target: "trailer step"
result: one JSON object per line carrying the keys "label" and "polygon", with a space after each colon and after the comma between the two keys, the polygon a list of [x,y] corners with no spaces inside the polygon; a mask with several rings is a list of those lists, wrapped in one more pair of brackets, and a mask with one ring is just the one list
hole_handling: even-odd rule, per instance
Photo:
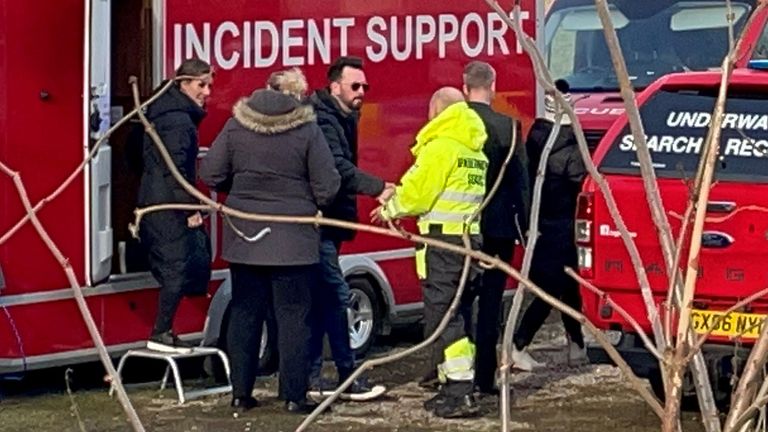
{"label": "trailer step", "polygon": [[[162,360],[168,363],[160,388],[161,391],[165,389],[170,375],[173,374],[173,378],[178,396],[179,404],[183,404],[188,400],[204,396],[217,394],[228,393],[232,391],[230,376],[230,368],[227,355],[220,349],[208,347],[194,347],[190,353],[179,353],[165,352],[147,349],[138,349],[130,350],[121,357],[117,370],[117,374],[122,379],[122,371],[127,360],[132,357],[150,359]],[[177,360],[198,357],[205,357],[207,356],[218,356],[221,360],[226,374],[228,385],[208,388],[200,390],[185,392],[177,364]],[[114,391],[114,384],[109,391],[110,397]]]}

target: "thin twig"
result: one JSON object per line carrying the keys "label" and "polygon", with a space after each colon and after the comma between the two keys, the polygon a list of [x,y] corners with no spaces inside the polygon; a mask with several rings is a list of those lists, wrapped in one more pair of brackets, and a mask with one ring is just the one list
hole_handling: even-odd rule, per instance
{"label": "thin twig", "polygon": [[[552,92],[565,112],[570,118],[576,140],[586,169],[604,197],[607,209],[620,234],[622,240],[627,250],[642,291],[651,292],[650,284],[637,248],[620,213],[610,188],[604,177],[598,171],[592,160],[581,123],[575,112],[561,94],[557,91],[550,73],[546,68],[542,57],[531,38],[523,32],[517,20],[511,20],[494,0],[485,0],[514,31],[523,48],[532,58],[537,81],[547,91]],[[658,311],[652,298],[644,297],[650,323],[656,322],[660,327],[660,319]],[[516,15],[520,11],[516,8]]]}
{"label": "thin twig", "polygon": [[[141,110],[138,115],[148,135],[152,140],[175,180],[190,194],[206,204],[212,209],[217,209],[226,216],[232,216],[253,220],[253,218],[244,217],[246,213],[236,211],[211,199],[203,194],[185,180],[173,162],[159,135]],[[439,337],[458,308],[469,273],[471,261],[470,257],[466,255],[460,282],[455,296],[448,311],[444,316],[436,329],[428,339],[404,352],[409,354],[427,346]],[[366,362],[357,369],[334,393],[323,401],[302,423],[297,430],[303,430],[322,412],[358,377],[369,367],[370,363]],[[319,214],[314,217],[296,217],[284,216],[272,218],[265,218],[274,221],[285,220],[286,222],[301,223],[310,220],[319,226],[324,219]],[[476,219],[479,214],[479,207],[467,223],[463,239],[466,249],[471,250],[467,231],[472,220]],[[135,106],[140,105],[137,81],[135,77],[131,77],[132,90]],[[135,226],[139,226],[141,217],[146,214],[146,208],[141,211],[136,211],[136,219]],[[391,356],[391,360],[386,358],[378,359],[379,362],[386,360],[393,361],[401,356]]]}
{"label": "thin twig", "polygon": [[[542,152],[537,169],[537,173],[534,185],[528,234],[521,270],[523,277],[528,278],[538,237],[538,230],[542,190],[549,156],[554,145],[560,133],[563,114],[562,109],[557,109],[553,125]],[[510,405],[509,401],[510,387],[509,375],[512,367],[511,350],[512,341],[525,294],[524,284],[518,283],[511,307],[506,320],[502,341],[501,364],[499,370],[501,381],[501,389],[500,393],[501,403],[500,413],[502,424],[502,432],[508,432],[510,419]]]}
{"label": "thin twig", "polygon": [[[587,170],[604,197],[606,205],[610,215],[620,234],[629,255],[641,289],[650,292],[650,285],[637,248],[619,211],[608,184],[592,162],[591,157],[582,126],[573,109],[556,89],[551,75],[547,69],[544,61],[533,40],[523,32],[518,19],[512,20],[495,0],[484,0],[491,7],[514,32],[517,39],[525,51],[531,58],[537,82],[547,91],[552,92],[570,118],[579,150]],[[650,323],[656,322],[660,327],[660,317],[652,298],[650,302],[645,299],[647,312]],[[519,3],[515,8],[515,15],[519,15]]]}
{"label": "thin twig", "polygon": [[725,432],[735,432],[738,430],[737,425],[750,407],[755,404],[754,397],[757,392],[755,385],[758,376],[762,371],[768,357],[768,326],[764,326],[757,341],[753,347],[737,386],[733,393],[736,397],[733,403],[725,423]]}
{"label": "thin twig", "polygon": [[[354,230],[412,241],[412,242],[443,249],[459,254],[466,255],[488,266],[492,266],[504,272],[515,280],[524,284],[525,288],[557,310],[568,315],[581,324],[594,336],[597,343],[605,350],[609,357],[617,366],[627,378],[630,384],[648,404],[654,412],[661,418],[663,414],[663,409],[658,401],[648,389],[644,382],[638,379],[632,372],[630,367],[607,339],[602,331],[598,329],[578,311],[571,308],[556,298],[548,294],[532,282],[522,277],[520,273],[509,264],[496,257],[492,257],[480,251],[411,233],[407,237],[398,232],[386,228],[326,218],[319,215],[308,217],[258,214],[239,211],[218,203],[210,201],[219,212],[243,219],[264,222],[294,223],[301,224],[314,224]],[[198,193],[195,197],[205,201],[205,194]],[[402,358],[398,352],[394,360]],[[135,220],[133,224],[139,224],[141,220]],[[379,361],[383,359],[370,360]]]}
{"label": "thin twig", "polygon": [[143,432],[144,428],[126,393],[119,376],[115,370],[97,327],[86,303],[76,276],[68,258],[63,255],[41,223],[36,214],[32,212],[32,208],[27,192],[19,174],[0,162],[0,170],[12,178],[23,205],[30,217],[31,222],[37,232],[63,269],[71,286],[76,302],[87,328],[97,350],[100,360],[110,376],[117,392],[118,398],[128,418],[130,424],[135,432]]}
{"label": "thin twig", "polygon": [[681,299],[675,299],[676,291],[674,287],[680,274],[680,269],[679,267],[682,254],[682,246],[687,234],[693,210],[693,205],[690,199],[681,223],[681,227],[676,241],[674,258],[672,268],[672,274],[670,275],[666,301],[668,306],[665,312],[665,318],[664,323],[667,340],[672,340],[672,312],[673,306]]}
{"label": "thin twig", "polygon": [[657,350],[653,343],[637,321],[622,307],[617,303],[606,293],[595,286],[590,282],[586,280],[576,273],[572,268],[566,267],[565,272],[583,286],[600,297],[615,310],[632,326],[643,342],[646,348],[655,358],[661,362],[664,361],[663,356]]}
{"label": "thin twig", "polygon": [[729,337],[729,341],[733,342],[744,337],[745,334],[756,328],[758,328],[762,325],[763,325],[767,318],[763,316],[758,322],[747,327],[742,331],[734,335],[730,335]]}
{"label": "thin twig", "polygon": [[[13,235],[24,225],[30,220],[32,214],[36,214],[48,203],[52,201],[57,197],[80,175],[83,170],[97,153],[101,145],[119,128],[127,122],[138,112],[138,109],[134,109],[115,123],[102,137],[97,140],[87,156],[64,181],[50,194],[36,203],[32,209],[31,213],[26,214],[11,228],[0,238],[0,245],[4,244]],[[140,105],[139,109],[143,109],[153,102],[169,89],[174,81],[169,81],[166,85],[161,88],[156,94]]]}
{"label": "thin twig", "polygon": [[[756,395],[754,401],[735,422],[733,430],[748,431],[748,423],[751,422],[754,413],[764,407],[768,402],[768,377],[764,378],[760,389]],[[766,429],[760,429],[763,431]]]}
{"label": "thin twig", "polygon": [[[456,292],[447,312],[442,318],[437,327],[427,339],[403,352],[398,354],[394,354],[375,360],[381,364],[390,363],[420,350],[430,345],[440,336],[456,313],[461,302],[471,268],[471,260],[470,256],[465,256],[459,283]],[[472,250],[470,234],[471,225],[475,222],[485,208],[495,195],[502,182],[505,170],[514,153],[516,137],[516,130],[513,130],[510,149],[501,167],[499,174],[492,187],[478,207],[465,222],[462,237],[462,241],[466,249]],[[299,432],[305,430],[328,406],[365,371],[375,366],[372,361],[363,364],[350,376],[301,423],[295,431]],[[402,235],[405,230],[397,223],[391,220],[386,222],[392,231]],[[411,237],[406,232],[405,237]]]}
{"label": "thin twig", "polygon": [[[596,340],[627,377],[630,383],[656,414],[661,418],[663,410],[659,402],[641,381],[634,375],[626,362],[600,331],[579,312],[571,308],[542,290],[537,286],[524,278],[509,264],[478,251],[414,234],[405,237],[399,232],[384,228],[325,218],[318,214],[311,217],[254,214],[233,209],[211,199],[186,181],[177,169],[156,132],[144,116],[142,121],[157,147],[171,174],[182,187],[195,198],[224,214],[248,220],[271,222],[281,222],[319,225],[350,229],[405,239],[461,254],[497,267],[518,281],[524,281],[526,288],[552,306],[562,312],[567,314],[582,324],[594,335]],[[134,100],[138,100],[138,88],[133,77]],[[140,222],[138,214],[134,224],[138,226]],[[391,357],[396,360],[401,357]]]}
{"label": "thin twig", "polygon": [[726,310],[720,315],[715,316],[709,330],[705,333],[701,334],[691,349],[691,352],[686,359],[686,364],[692,358],[694,353],[699,351],[706,342],[709,337],[715,329],[715,327],[732,313],[737,310],[758,299],[768,294],[768,288],[765,288],[749,296],[738,302]]}
{"label": "thin twig", "polygon": [[81,416],[78,405],[74,397],[73,393],[71,389],[70,380],[71,375],[73,371],[71,368],[67,368],[65,372],[65,381],[66,391],[70,400],[70,409],[73,415],[77,419],[78,426],[81,432],[86,432],[86,428]]}
{"label": "thin twig", "polygon": [[[174,82],[184,80],[206,78],[210,74],[205,74],[200,76],[179,76],[170,80],[155,92],[152,96],[142,103],[136,108],[124,116],[108,129],[94,144],[87,156],[64,181],[50,194],[35,204],[32,209],[32,214],[36,214],[48,203],[52,201],[62,193],[79,175],[96,154],[101,145],[118,129],[131,119],[137,113],[139,109],[144,109],[170,89]],[[22,218],[0,237],[0,245],[4,244],[13,235],[25,224],[30,220],[31,214],[25,214]]]}
{"label": "thin twig", "polygon": [[735,39],[734,34],[734,22],[735,16],[731,0],[726,0],[727,12],[727,18],[726,16],[728,27],[728,43],[729,51],[732,51],[734,48],[734,43]]}

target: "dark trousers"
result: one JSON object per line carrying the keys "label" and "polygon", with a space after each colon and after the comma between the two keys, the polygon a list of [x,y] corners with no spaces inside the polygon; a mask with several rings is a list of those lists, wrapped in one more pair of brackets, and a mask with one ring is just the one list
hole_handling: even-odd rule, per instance
{"label": "dark trousers", "polygon": [[151,213],[140,225],[140,234],[151,272],[160,285],[157,314],[152,334],[164,333],[171,330],[175,315],[183,296],[205,295],[211,275],[211,250],[209,240],[204,228],[192,229],[187,227],[186,217],[176,212]]}
{"label": "dark trousers", "polygon": [[[483,390],[493,389],[497,365],[497,357],[496,346],[498,342],[500,325],[500,317],[502,310],[502,298],[508,275],[499,269],[484,270],[482,278],[482,284],[477,290],[476,295],[478,299],[478,310],[476,330],[476,361],[475,384]],[[514,239],[483,236],[483,252],[491,256],[498,256],[500,260],[508,263],[512,258],[515,246]]]}
{"label": "dark trousers", "polygon": [[309,352],[311,365],[310,380],[320,379],[323,357],[323,336],[328,333],[329,343],[334,361],[341,381],[345,380],[354,370],[354,353],[350,345],[347,309],[350,301],[350,290],[339,265],[339,253],[340,243],[331,240],[323,239],[321,243],[319,268],[320,280],[314,288],[313,297],[312,326]]}
{"label": "dark trousers", "polygon": [[258,364],[263,322],[266,318],[268,308],[273,307],[278,328],[279,372],[279,394],[289,401],[299,402],[305,400],[308,387],[308,364],[309,320],[311,301],[311,283],[315,266],[254,266],[233,263],[230,268],[232,277],[232,294],[230,318],[227,340],[232,368],[231,378],[234,398],[250,397],[254,385]]}
{"label": "dark trousers", "polygon": [[[578,283],[564,272],[564,266],[574,266],[576,261],[576,250],[566,242],[557,246],[548,243],[536,247],[530,275],[530,279],[547,293],[559,299],[577,311],[581,311],[582,303]],[[536,297],[524,314],[514,338],[514,344],[519,350],[529,345],[551,312],[552,307],[541,299]],[[580,324],[572,318],[565,314],[561,314],[566,333],[571,341],[583,348],[584,342]],[[547,234],[542,233],[542,239]]]}
{"label": "dark trousers", "polygon": [[172,330],[172,326],[175,315],[183,296],[182,290],[178,286],[170,285],[161,285],[159,293],[158,309],[153,330],[153,334],[160,334]]}
{"label": "dark trousers", "polygon": [[[460,280],[464,261],[463,255],[437,248],[427,246],[425,252],[426,278],[421,280],[424,305],[424,331],[425,337],[429,336],[435,331],[450,305],[456,294]],[[444,350],[454,342],[468,335],[471,322],[467,322],[468,318],[467,314],[459,311],[450,319],[446,328],[432,346],[431,357],[428,366],[434,371],[436,367],[444,361]],[[470,291],[479,283],[482,269],[473,261],[465,290]],[[431,234],[427,236],[458,245],[463,245],[461,237],[456,235]],[[473,249],[479,249],[481,245],[481,236],[472,236],[471,243]],[[466,294],[462,299],[463,303],[472,296]],[[466,312],[465,305],[460,308]]]}

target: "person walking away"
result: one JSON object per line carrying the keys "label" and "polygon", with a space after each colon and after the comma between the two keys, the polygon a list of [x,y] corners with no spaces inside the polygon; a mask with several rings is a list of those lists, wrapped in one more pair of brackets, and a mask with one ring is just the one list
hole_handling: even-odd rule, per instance
{"label": "person walking away", "polygon": [[[224,228],[222,258],[229,262],[232,279],[231,315],[226,337],[232,364],[233,406],[237,411],[245,411],[259,405],[252,395],[259,355],[262,327],[268,308],[273,307],[277,324],[279,359],[279,393],[285,400],[285,410],[294,413],[310,413],[317,405],[305,399],[308,388],[308,349],[310,330],[311,291],[319,256],[320,233],[317,227],[309,224],[271,223],[232,219],[235,228],[249,238],[269,227],[270,232],[256,243],[250,242],[227,224]],[[271,89],[256,90],[250,97],[241,99],[233,108],[233,114],[215,140],[201,167],[201,178],[213,189],[228,193],[226,205],[245,212],[292,216],[314,216],[320,207],[331,202],[340,186],[340,177],[334,166],[332,155],[316,122],[312,107],[300,102],[306,88],[306,80],[298,69],[278,74],[286,89],[282,92]]]}
{"label": "person walking away", "polygon": [[[351,222],[358,222],[356,195],[366,195],[383,200],[392,194],[393,186],[380,178],[360,170],[357,166],[358,150],[358,123],[363,102],[369,88],[363,68],[362,58],[354,57],[340,57],[331,64],[327,72],[328,86],[314,92],[310,99],[317,113],[317,120],[333,155],[336,168],[341,176],[341,187],[334,201],[322,209],[324,216]],[[321,378],[323,338],[327,332],[330,347],[337,370],[339,384],[345,381],[355,369],[354,352],[350,344],[349,325],[347,311],[350,301],[350,290],[339,264],[339,252],[343,242],[353,240],[355,231],[332,227],[323,227],[321,231],[320,260],[321,279],[315,297],[314,312],[316,322],[312,329],[310,348],[311,364],[311,381],[313,390],[321,391],[333,389],[337,386],[326,382]],[[371,389],[365,379],[358,379],[347,389],[347,393],[368,393]]]}
{"label": "person walking away", "polygon": [[[490,256],[496,256],[503,261],[509,263],[514,255],[515,245],[520,244],[528,227],[529,199],[530,192],[527,155],[522,142],[520,125],[517,120],[494,111],[491,105],[495,95],[496,72],[489,63],[474,61],[466,65],[463,75],[463,91],[469,106],[482,118],[488,138],[482,148],[489,162],[486,180],[486,197],[502,172],[502,166],[513,144],[515,148],[513,156],[503,173],[500,185],[482,213],[481,228],[483,251]],[[477,289],[478,307],[476,330],[476,343],[477,349],[475,383],[477,391],[482,394],[497,395],[498,391],[495,380],[497,365],[497,346],[502,308],[502,297],[508,276],[499,269],[484,270],[481,286]],[[515,130],[516,142],[512,143],[513,130]]]}
{"label": "person walking away", "polygon": [[[199,211],[168,210],[148,214],[142,220],[140,226],[140,240],[148,254],[150,271],[160,284],[159,300],[154,326],[146,348],[167,352],[190,353],[192,345],[179,339],[172,330],[173,320],[182,298],[186,295],[205,295],[211,275],[211,249],[208,236],[203,226],[202,216]],[[191,59],[183,62],[175,72],[177,77],[185,77],[172,85],[170,89],[148,107],[146,113],[169,153],[175,166],[187,182],[194,184],[196,180],[196,164],[199,148],[197,128],[205,115],[205,103],[211,93],[213,74],[209,64],[199,59]],[[198,200],[186,192],[173,176],[150,137],[145,133],[142,140],[142,173],[137,206],[144,207],[158,204],[175,203],[199,204]]]}
{"label": "person walking away", "polygon": [[[480,224],[478,220],[469,222],[470,217],[477,212],[485,194],[485,178],[488,163],[482,149],[487,136],[481,119],[465,102],[460,90],[445,86],[433,94],[429,107],[429,121],[418,133],[411,151],[417,160],[403,176],[393,196],[370,214],[374,221],[387,221],[408,216],[418,216],[418,232],[424,236],[463,246],[462,234],[467,230],[473,250],[481,247]],[[438,395],[425,403],[425,408],[444,418],[469,417],[479,414],[473,395],[475,347],[467,332],[467,325],[462,314],[456,313],[433,346],[429,366],[436,368],[441,385]],[[420,246],[416,253],[416,265],[423,292],[424,308],[425,337],[433,334],[456,294],[464,264],[463,255],[429,246]],[[473,263],[467,283],[468,288],[480,281],[481,269]]]}
{"label": "person walking away", "polygon": [[[564,267],[577,267],[577,252],[574,236],[574,228],[577,199],[586,172],[569,118],[563,115],[560,130],[548,159],[541,197],[539,229],[539,236],[531,265],[530,280],[549,294],[560,299],[575,310],[580,310],[582,306],[578,283],[564,272]],[[526,349],[550,313],[552,307],[537,296],[525,312],[515,335],[512,358],[515,368],[527,371],[546,366],[532,358]],[[549,93],[545,98],[545,117],[536,120],[527,139],[526,146],[530,159],[529,172],[534,180],[544,147],[552,131],[556,110],[554,97]],[[568,362],[572,365],[588,362],[580,323],[565,314],[561,314],[568,339]],[[558,79],[556,88],[570,100],[568,83]]]}

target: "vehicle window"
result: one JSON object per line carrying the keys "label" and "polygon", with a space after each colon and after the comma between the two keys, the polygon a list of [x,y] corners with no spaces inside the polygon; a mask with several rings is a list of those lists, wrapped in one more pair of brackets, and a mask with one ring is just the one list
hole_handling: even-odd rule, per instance
{"label": "vehicle window", "polygon": [[564,76],[574,69],[574,56],[577,51],[575,47],[577,32],[573,31],[564,30],[555,34],[549,46],[549,67],[553,76]]}
{"label": "vehicle window", "polygon": [[[700,152],[703,147],[716,97],[713,93],[703,94],[696,92],[674,92],[660,91],[645,103],[640,110],[654,167],[659,177],[692,178],[696,172]],[[768,155],[768,95],[730,95],[727,102],[721,138],[720,153],[715,175],[718,180],[729,181],[755,181],[768,182],[768,165],[765,160]],[[606,173],[639,174],[639,168],[632,134],[628,124],[618,136],[600,164],[600,170]]]}
{"label": "vehicle window", "polygon": [[754,59],[768,59],[768,26],[764,27],[760,37],[758,41],[752,57]]}
{"label": "vehicle window", "polygon": [[[609,6],[633,85],[641,89],[665,74],[676,72],[703,70],[720,67],[728,47],[727,8],[722,1],[708,0],[698,1],[654,2],[623,0],[614,0]],[[574,91],[615,91],[618,85],[604,38],[602,27],[594,5],[576,6],[566,6],[552,12],[547,20],[545,31],[549,57],[547,62],[553,69],[553,77],[567,80]],[[739,34],[752,8],[751,3],[734,1],[732,5],[735,16],[735,32]],[[575,39],[577,43],[562,43]],[[572,63],[566,59],[576,59]]]}

